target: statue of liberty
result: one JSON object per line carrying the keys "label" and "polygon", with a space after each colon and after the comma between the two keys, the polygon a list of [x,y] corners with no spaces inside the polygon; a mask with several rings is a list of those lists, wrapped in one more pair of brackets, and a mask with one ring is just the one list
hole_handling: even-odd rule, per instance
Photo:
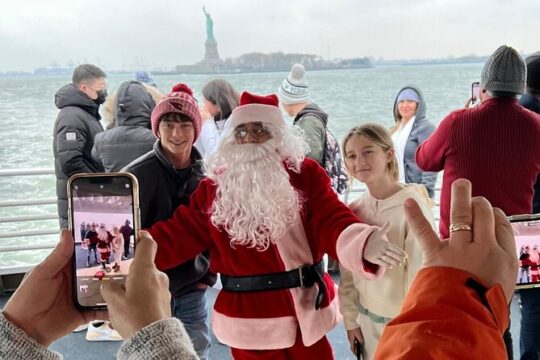
{"label": "statue of liberty", "polygon": [[216,40],[214,39],[213,28],[213,21],[210,14],[206,12],[205,6],[203,6],[203,11],[206,17],[206,26],[207,40]]}

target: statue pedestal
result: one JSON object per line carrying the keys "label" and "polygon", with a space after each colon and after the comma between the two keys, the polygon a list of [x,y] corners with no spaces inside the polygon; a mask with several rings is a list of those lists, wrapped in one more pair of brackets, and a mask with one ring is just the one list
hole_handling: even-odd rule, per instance
{"label": "statue pedestal", "polygon": [[205,43],[205,54],[203,62],[207,62],[211,63],[216,62],[221,63],[221,60],[218,53],[217,45],[217,41],[214,39],[208,39]]}

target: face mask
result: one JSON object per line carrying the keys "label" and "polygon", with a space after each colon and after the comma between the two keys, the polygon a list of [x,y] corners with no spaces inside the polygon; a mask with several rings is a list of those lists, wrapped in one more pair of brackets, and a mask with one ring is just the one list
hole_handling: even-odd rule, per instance
{"label": "face mask", "polygon": [[107,91],[108,90],[105,89],[97,91],[97,98],[93,100],[96,104],[100,105],[104,103],[107,96]]}

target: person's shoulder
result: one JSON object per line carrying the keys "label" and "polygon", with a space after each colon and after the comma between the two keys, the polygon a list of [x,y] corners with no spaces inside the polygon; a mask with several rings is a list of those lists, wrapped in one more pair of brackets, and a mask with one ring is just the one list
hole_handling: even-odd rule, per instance
{"label": "person's shoulder", "polygon": [[415,120],[414,124],[418,131],[427,130],[433,130],[435,129],[435,125],[429,120],[425,117],[422,117]]}
{"label": "person's shoulder", "polygon": [[[139,157],[131,162],[131,163],[124,167],[123,171],[124,171],[136,174],[142,173],[151,169],[160,164],[158,160],[154,150],[152,150],[147,153]],[[153,174],[156,175],[158,174]]]}
{"label": "person's shoulder", "polygon": [[349,203],[348,206],[356,215],[359,215],[361,212],[362,208],[363,208],[366,201],[366,196],[364,195],[359,198]]}

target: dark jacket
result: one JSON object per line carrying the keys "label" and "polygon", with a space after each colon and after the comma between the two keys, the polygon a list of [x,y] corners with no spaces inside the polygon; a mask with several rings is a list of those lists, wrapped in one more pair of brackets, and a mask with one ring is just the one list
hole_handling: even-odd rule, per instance
{"label": "dark jacket", "polygon": [[[526,93],[520,97],[519,103],[524,107],[531,111],[536,112],[534,113],[540,114],[540,102],[539,98],[538,98],[533,95],[529,93]],[[534,187],[533,209],[532,210],[533,213],[540,213],[540,176],[539,176]]]}
{"label": "dark jacket", "polygon": [[[194,192],[204,175],[203,162],[201,155],[196,148],[192,147],[192,165],[186,169],[176,170],[163,153],[158,139],[155,143],[152,151],[135,160],[124,169],[136,176],[139,184],[139,192],[141,223],[141,228],[149,228],[158,221],[168,219],[172,216],[177,207],[183,204],[189,204],[189,197]],[[216,276],[208,272],[210,264],[208,256],[200,253],[198,256],[175,268],[166,271],[170,281],[170,290],[173,297],[177,297],[194,290],[197,282],[202,282],[211,286],[216,282]]]}
{"label": "dark jacket", "polygon": [[151,130],[150,119],[151,113],[155,106],[155,102],[142,84],[136,81],[126,81],[120,85],[116,95],[116,99],[114,105],[114,126],[97,135],[95,139],[95,143],[92,153],[92,157],[103,166],[106,172],[114,172],[118,171],[135,159],[147,153],[151,150],[156,139]]}
{"label": "dark jacket", "polygon": [[415,120],[406,144],[404,151],[404,165],[405,179],[406,183],[412,183],[423,184],[427,189],[429,196],[433,198],[435,185],[438,173],[422,171],[416,164],[415,155],[418,146],[428,138],[434,132],[435,127],[426,117],[426,113],[427,107],[422,93],[420,89],[413,85],[407,85],[399,91],[394,103],[394,118],[397,119],[398,114],[398,104],[397,99],[399,95],[404,89],[409,88],[415,90],[419,96],[420,101],[417,108]]}
{"label": "dark jacket", "polygon": [[55,95],[55,104],[60,111],[56,120],[53,133],[53,152],[55,161],[56,185],[56,191],[58,199],[58,213],[61,228],[68,228],[67,180],[71,176],[78,173],[90,173],[103,171],[102,166],[94,161],[91,156],[91,151],[94,144],[94,137],[103,130],[100,120],[98,104],[88,97],[73,84],[68,84],[61,88]]}
{"label": "dark jacket", "polygon": [[318,162],[324,167],[323,163],[326,137],[326,128],[328,120],[328,115],[314,103],[309,103],[296,115],[293,124],[299,126],[304,132],[304,138],[310,147],[310,151],[306,156]]}

